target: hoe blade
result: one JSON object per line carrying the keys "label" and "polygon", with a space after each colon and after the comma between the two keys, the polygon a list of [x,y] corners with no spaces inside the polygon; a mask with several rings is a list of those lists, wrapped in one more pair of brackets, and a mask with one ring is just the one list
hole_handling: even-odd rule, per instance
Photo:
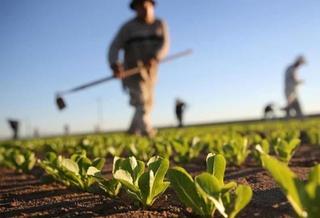
{"label": "hoe blade", "polygon": [[56,99],[56,103],[59,110],[62,110],[66,108],[66,106],[65,102],[61,96],[57,96]]}

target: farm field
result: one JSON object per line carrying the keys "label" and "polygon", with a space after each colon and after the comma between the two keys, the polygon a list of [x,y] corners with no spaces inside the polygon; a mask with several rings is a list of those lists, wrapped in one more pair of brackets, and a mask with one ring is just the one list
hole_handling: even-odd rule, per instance
{"label": "farm field", "polygon": [[[293,207],[284,194],[284,189],[277,179],[276,171],[290,184],[291,174],[284,170],[288,168],[302,181],[300,185],[313,181],[309,174],[318,175],[314,167],[320,163],[320,118],[310,118],[302,121],[297,120],[287,121],[270,121],[257,123],[235,124],[179,129],[161,130],[158,136],[153,139],[149,139],[127,136],[121,133],[117,134],[59,137],[55,138],[2,142],[0,148],[0,211],[1,217],[25,217],[37,216],[60,217],[85,216],[90,217],[189,217],[202,216],[196,206],[191,206],[181,197],[176,186],[177,181],[187,181],[182,178],[176,179],[177,166],[181,167],[198,181],[196,176],[211,174],[220,179],[217,166],[225,160],[226,168],[222,181],[225,186],[234,180],[238,187],[252,188],[252,196],[249,200],[237,213],[233,213],[237,200],[229,205],[225,198],[226,192],[208,195],[221,199],[223,209],[218,209],[220,203],[211,203],[217,208],[206,216],[224,217],[296,217],[304,213],[299,214],[299,209]],[[125,170],[121,166],[130,156],[134,156],[137,160],[145,163],[149,162],[143,171],[149,172],[149,184],[150,188],[150,171],[153,163],[160,164],[154,170],[156,182],[159,169],[169,160],[169,164],[163,175],[163,180],[158,181],[162,190],[150,203],[142,198],[131,196],[135,189],[124,181],[124,177],[118,175]],[[91,166],[86,168],[87,177],[82,177],[80,182],[65,172],[71,169],[70,165],[66,165],[60,173],[54,174],[49,170],[54,168],[51,159],[55,156],[62,155],[62,166],[67,158],[78,153],[82,158],[84,154],[89,161],[98,158],[104,158],[105,162],[100,159],[90,162]],[[302,208],[308,212],[308,217],[315,217],[320,208],[319,203],[312,203],[312,199],[319,199],[320,181],[316,181],[315,197],[307,201],[311,206],[306,206],[301,196]],[[107,181],[115,180],[121,188],[116,191],[115,186],[101,185],[102,177]],[[184,189],[192,192],[191,187],[198,191],[197,197],[211,200],[198,190],[198,184]],[[237,189],[233,187],[230,191],[231,200],[235,194]],[[73,160],[79,164],[80,171],[76,175],[80,178],[82,166],[79,161]],[[158,155],[163,158],[151,161],[150,158]],[[210,160],[213,160],[213,172],[210,172]],[[124,157],[118,163],[113,157]],[[274,163],[280,165],[272,165],[274,172],[267,167]],[[142,196],[145,190],[139,185],[140,192]],[[88,173],[93,165],[95,173]],[[130,172],[134,181],[134,172]],[[239,202],[246,201],[240,198]],[[54,170],[60,170],[59,166]],[[164,186],[170,182],[170,186]]]}

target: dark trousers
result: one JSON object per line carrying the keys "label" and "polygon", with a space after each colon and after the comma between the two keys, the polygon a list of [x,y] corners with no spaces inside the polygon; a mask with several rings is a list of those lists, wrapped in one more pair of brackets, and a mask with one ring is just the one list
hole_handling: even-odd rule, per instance
{"label": "dark trousers", "polygon": [[[302,111],[299,100],[297,99],[296,99],[288,105],[286,109],[286,116],[289,117],[295,117],[293,116],[301,118],[303,117],[303,115]],[[294,112],[294,116],[293,114]]]}
{"label": "dark trousers", "polygon": [[176,113],[176,115],[178,122],[178,127],[183,127],[183,117],[182,113]]}

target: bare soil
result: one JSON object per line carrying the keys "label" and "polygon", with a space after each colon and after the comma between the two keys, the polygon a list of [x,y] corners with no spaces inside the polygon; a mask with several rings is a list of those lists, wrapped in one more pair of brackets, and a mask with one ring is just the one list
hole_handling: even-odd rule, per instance
{"label": "bare soil", "polygon": [[[178,200],[173,190],[169,188],[164,195],[150,208],[141,209],[123,192],[120,193],[120,197],[115,200],[101,194],[96,194],[86,193],[63,185],[59,183],[45,181],[44,173],[38,168],[34,169],[31,174],[25,174],[16,172],[8,169],[0,168],[0,217],[73,217],[77,216],[82,217],[148,217],[194,217],[190,209],[185,209]],[[249,205],[240,213],[238,217],[282,218],[295,217],[294,212],[290,205],[281,191],[267,172],[256,165],[252,164],[249,159],[247,164],[241,167],[228,167],[226,174],[226,180],[235,180],[240,183],[250,185],[254,191],[253,198]],[[291,162],[290,167],[302,180],[306,179],[311,167],[320,162],[320,146],[310,146],[304,145],[299,148]],[[183,166],[192,174],[196,175],[205,170],[205,158],[203,156],[198,159],[191,162]],[[110,158],[104,168],[103,172],[107,177],[111,177],[111,165],[112,161]]]}

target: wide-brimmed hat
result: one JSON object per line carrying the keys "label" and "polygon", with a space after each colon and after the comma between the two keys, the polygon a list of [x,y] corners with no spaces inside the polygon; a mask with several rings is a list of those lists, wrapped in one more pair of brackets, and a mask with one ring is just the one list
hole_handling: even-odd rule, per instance
{"label": "wide-brimmed hat", "polygon": [[156,3],[156,1],[154,0],[132,0],[130,4],[130,8],[133,10],[135,10],[135,8],[138,3],[142,3],[148,1],[154,4],[153,5],[157,4]]}

